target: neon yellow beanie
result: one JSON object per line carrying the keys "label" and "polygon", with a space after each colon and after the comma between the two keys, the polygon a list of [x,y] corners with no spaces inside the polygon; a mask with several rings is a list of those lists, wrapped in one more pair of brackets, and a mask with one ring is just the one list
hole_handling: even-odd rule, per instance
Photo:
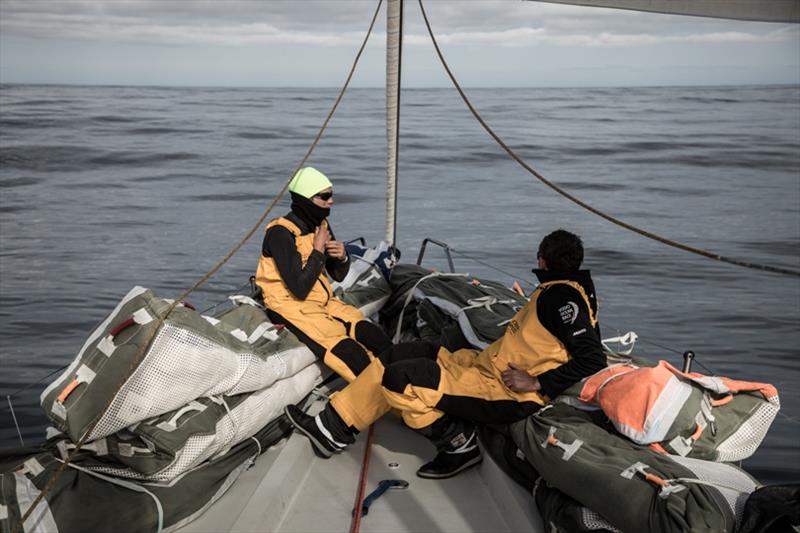
{"label": "neon yellow beanie", "polygon": [[324,174],[312,167],[304,167],[298,171],[289,184],[288,190],[309,199],[321,191],[328,188],[332,187],[332,183]]}

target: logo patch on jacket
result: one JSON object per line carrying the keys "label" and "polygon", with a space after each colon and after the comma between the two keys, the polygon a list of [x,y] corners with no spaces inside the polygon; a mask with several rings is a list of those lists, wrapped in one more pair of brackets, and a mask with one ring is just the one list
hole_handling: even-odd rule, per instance
{"label": "logo patch on jacket", "polygon": [[573,324],[577,318],[579,311],[578,305],[570,300],[568,303],[560,308],[559,309],[560,318],[564,324]]}

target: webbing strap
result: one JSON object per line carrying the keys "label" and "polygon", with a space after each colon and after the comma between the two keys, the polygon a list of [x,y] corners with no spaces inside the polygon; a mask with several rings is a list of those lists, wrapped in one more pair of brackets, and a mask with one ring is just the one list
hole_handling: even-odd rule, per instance
{"label": "webbing strap", "polygon": [[400,336],[401,335],[404,313],[407,307],[413,298],[415,290],[424,281],[436,277],[465,277],[469,275],[466,273],[447,273],[434,271],[418,280],[409,291],[405,299],[404,304],[399,315],[396,331],[391,342],[395,343],[399,342]]}
{"label": "webbing strap", "polygon": [[492,306],[498,304],[508,304],[510,305],[518,303],[514,300],[510,299],[501,300],[493,296],[488,295],[486,296],[480,297],[467,300],[467,306],[461,308],[461,313],[471,309],[484,308],[489,312],[493,312]]}

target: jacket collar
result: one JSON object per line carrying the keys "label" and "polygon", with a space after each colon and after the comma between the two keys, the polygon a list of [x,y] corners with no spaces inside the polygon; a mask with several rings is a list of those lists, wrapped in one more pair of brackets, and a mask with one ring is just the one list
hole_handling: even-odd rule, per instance
{"label": "jacket collar", "polygon": [[595,299],[595,290],[591,277],[590,270],[579,270],[571,272],[562,272],[538,269],[531,269],[541,283],[565,280],[577,282],[581,285],[591,300]]}
{"label": "jacket collar", "polygon": [[314,232],[315,228],[313,227],[305,220],[292,211],[287,214],[285,218],[289,220],[297,226],[301,231],[303,235]]}

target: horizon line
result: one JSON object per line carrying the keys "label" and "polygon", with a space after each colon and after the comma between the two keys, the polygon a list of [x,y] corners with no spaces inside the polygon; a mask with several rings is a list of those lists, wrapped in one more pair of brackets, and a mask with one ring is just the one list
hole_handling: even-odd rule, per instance
{"label": "horizon line", "polygon": [[[306,89],[339,90],[342,86],[326,85],[224,85],[188,84],[184,85],[156,84],[87,83],[53,82],[7,82],[0,80],[0,88],[8,86],[40,86],[63,87],[132,88],[192,89],[227,89],[231,90],[242,89]],[[800,87],[800,82],[789,82],[785,83],[776,82],[772,83],[745,83],[733,84],[729,83],[636,85],[506,85],[461,85],[466,89],[580,89],[643,88],[690,88],[713,87],[717,88],[732,87]],[[419,90],[442,89],[453,89],[452,85],[411,85],[402,87],[402,89]],[[385,89],[384,85],[360,85],[351,87],[347,89]]]}

